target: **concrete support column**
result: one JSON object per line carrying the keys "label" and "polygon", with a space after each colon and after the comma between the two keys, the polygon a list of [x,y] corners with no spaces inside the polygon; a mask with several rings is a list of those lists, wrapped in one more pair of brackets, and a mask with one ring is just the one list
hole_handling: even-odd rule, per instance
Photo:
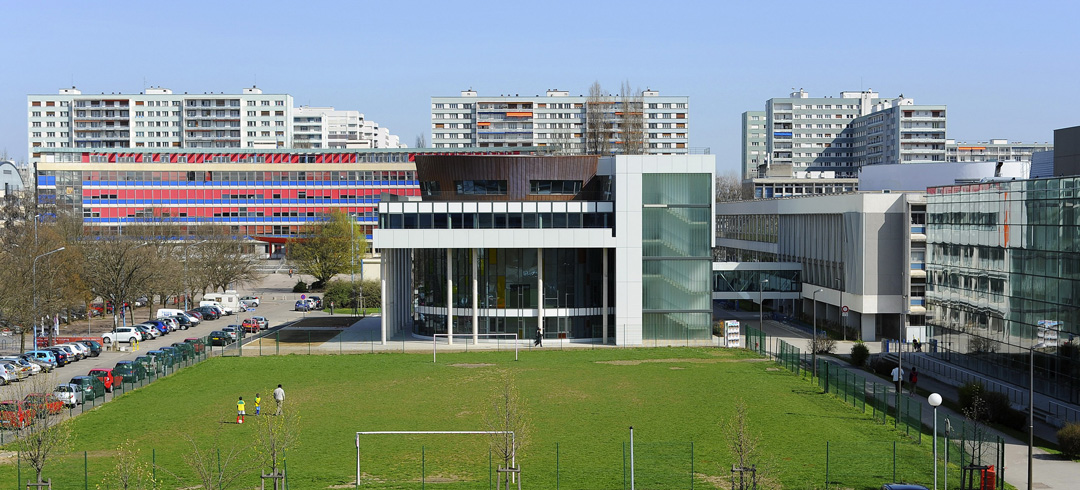
{"label": "concrete support column", "polygon": [[472,253],[472,332],[474,344],[478,343],[479,320],[478,295],[478,253],[479,249],[473,248]]}
{"label": "concrete support column", "polygon": [[608,249],[604,248],[602,252],[602,343],[606,345],[608,340],[608,312],[609,308],[608,287],[609,278],[608,275]]}
{"label": "concrete support column", "polygon": [[447,321],[447,334],[448,344],[453,345],[453,290],[452,267],[453,249],[447,249],[446,259],[447,263],[447,267],[446,271],[447,277],[447,313],[446,317]]}
{"label": "concrete support column", "polygon": [[544,328],[544,284],[543,249],[538,247],[537,252],[537,267],[538,289],[538,327],[542,332]]}
{"label": "concrete support column", "polygon": [[381,345],[386,345],[387,341],[387,334],[389,326],[388,309],[388,297],[390,293],[390,284],[388,284],[389,271],[387,262],[389,261],[389,253],[384,253],[382,261],[383,272],[380,277],[381,287],[381,340]]}

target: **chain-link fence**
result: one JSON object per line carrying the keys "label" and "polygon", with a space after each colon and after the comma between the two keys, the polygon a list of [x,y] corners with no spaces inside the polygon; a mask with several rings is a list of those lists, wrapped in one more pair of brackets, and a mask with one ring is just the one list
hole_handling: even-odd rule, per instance
{"label": "chain-link fence", "polygon": [[924,482],[932,480],[933,464],[933,455],[914,442],[884,441],[827,441],[823,449],[825,464],[824,488],[865,488],[869,482],[876,488],[881,482]]}
{"label": "chain-link fence", "polygon": [[778,347],[776,355],[776,362],[797,375],[802,375],[801,353],[800,349],[789,344],[785,341],[777,339]]}

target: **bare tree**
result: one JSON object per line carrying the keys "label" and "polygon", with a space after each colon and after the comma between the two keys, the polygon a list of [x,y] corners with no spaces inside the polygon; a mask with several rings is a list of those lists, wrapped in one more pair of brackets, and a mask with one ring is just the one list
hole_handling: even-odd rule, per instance
{"label": "bare tree", "polygon": [[[284,464],[285,452],[296,447],[299,437],[299,416],[295,412],[294,405],[289,404],[284,408],[281,415],[277,416],[268,415],[256,417],[255,449],[258,453],[262,466],[270,468],[270,473],[261,475],[264,479],[269,478],[273,481],[273,489],[278,490],[282,488],[282,469]],[[269,394],[272,390],[263,390]]]}
{"label": "bare tree", "polygon": [[986,427],[989,417],[989,410],[986,402],[979,394],[975,394],[972,398],[970,405],[961,410],[967,422],[963,435],[962,447],[969,455],[972,464],[981,465],[985,454],[991,445],[988,439]]}
{"label": "bare tree", "polygon": [[85,270],[86,281],[93,293],[113,304],[114,326],[118,321],[118,315],[124,302],[129,300],[138,292],[147,290],[150,282],[154,277],[156,257],[152,248],[145,247],[146,242],[122,238],[103,238],[83,244],[86,258]]}
{"label": "bare tree", "polygon": [[715,198],[716,202],[726,202],[744,200],[743,186],[738,176],[734,173],[729,172],[717,176],[715,186]]}
{"label": "bare tree", "polygon": [[42,475],[46,466],[55,456],[69,449],[72,438],[72,432],[69,424],[63,423],[62,406],[59,401],[52,402],[50,398],[58,378],[52,374],[39,374],[22,382],[17,392],[20,399],[32,393],[46,396],[23,402],[23,410],[18,411],[17,418],[28,417],[23,423],[17,423],[14,447],[22,460],[27,462],[35,471],[36,483],[43,483]]}
{"label": "bare tree", "polygon": [[639,155],[646,154],[644,114],[644,102],[641,90],[632,88],[629,81],[623,81],[620,100],[622,115],[620,125],[620,129],[622,145],[622,155]]}
{"label": "bare tree", "polygon": [[427,146],[425,134],[421,133],[417,135],[415,141],[415,147],[418,148],[426,148]]}
{"label": "bare tree", "polygon": [[120,490],[147,490],[156,487],[151,465],[141,459],[140,450],[131,440],[126,440],[117,446],[115,463],[105,476],[103,483],[107,488],[116,488]]}
{"label": "bare tree", "polygon": [[611,127],[610,112],[609,107],[612,103],[609,97],[605,96],[601,86],[597,80],[590,86],[589,95],[586,100],[586,144],[585,153],[593,155],[608,155],[610,151]]}
{"label": "bare tree", "polygon": [[248,283],[256,281],[261,277],[257,269],[257,262],[254,256],[244,252],[242,243],[237,239],[218,230],[212,230],[210,235],[202,236],[203,240],[195,244],[191,244],[189,253],[195,256],[188,265],[189,270],[195,267],[203,276],[195,282],[204,284],[206,288],[220,289],[223,293],[231,285]]}
{"label": "bare tree", "polygon": [[513,474],[520,473],[520,467],[516,462],[516,458],[527,439],[527,426],[524,415],[525,409],[511,373],[508,369],[502,372],[497,389],[493,395],[490,411],[485,415],[485,421],[489,431],[500,432],[491,434],[491,445],[496,455],[501,459],[500,470],[511,470],[501,472],[495,488],[501,488],[503,482],[509,490]]}
{"label": "bare tree", "polygon": [[202,486],[203,490],[225,490],[250,473],[257,467],[258,459],[251,450],[251,444],[232,444],[224,448],[221,433],[226,422],[223,418],[219,423],[210,444],[199,444],[190,434],[184,433],[184,437],[191,446],[190,450],[182,456],[185,464],[195,473],[197,480]]}

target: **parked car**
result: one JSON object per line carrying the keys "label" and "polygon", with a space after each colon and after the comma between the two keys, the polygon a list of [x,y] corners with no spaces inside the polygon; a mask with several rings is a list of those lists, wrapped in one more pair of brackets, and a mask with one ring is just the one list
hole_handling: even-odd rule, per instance
{"label": "parked car", "polygon": [[130,368],[132,373],[132,378],[128,380],[128,376],[124,375],[124,381],[136,382],[142,380],[147,377],[147,372],[144,365],[130,360],[118,361],[113,369],[115,377],[118,370]]}
{"label": "parked car", "polygon": [[161,322],[165,325],[166,329],[165,334],[173,332],[179,330],[181,327],[179,321],[174,318],[170,316],[160,316],[153,321],[157,322]]}
{"label": "parked car", "polygon": [[203,320],[217,320],[221,315],[216,308],[209,306],[200,306],[192,310],[195,311],[203,315]]}
{"label": "parked car", "polygon": [[184,354],[185,353],[176,348],[171,346],[165,346],[160,349],[163,353],[171,359],[173,363],[178,363],[184,360]]}
{"label": "parked car", "polygon": [[146,355],[154,360],[154,363],[158,366],[159,372],[163,374],[168,372],[170,366],[172,366],[175,362],[173,356],[164,350],[158,349],[159,350],[148,351]]}
{"label": "parked car", "polygon": [[142,379],[136,367],[132,364],[117,364],[112,370],[115,379],[119,379],[118,383],[135,383]]}
{"label": "parked car", "polygon": [[55,345],[50,348],[57,349],[61,350],[67,354],[70,361],[77,362],[83,358],[79,357],[76,351],[73,347],[66,345],[61,344],[59,345]]}
{"label": "parked car", "polygon": [[37,418],[43,418],[47,415],[55,415],[60,413],[64,405],[57,397],[50,393],[30,393],[25,396],[23,400],[25,406],[32,410]]}
{"label": "parked car", "polygon": [[167,318],[176,322],[178,326],[177,330],[185,330],[195,325],[190,318],[185,314],[178,314],[171,316],[167,317]]}
{"label": "parked car", "polygon": [[107,344],[114,344],[119,342],[128,343],[134,343],[143,339],[143,335],[139,330],[132,326],[125,327],[117,327],[114,331],[103,334],[103,341]]}
{"label": "parked car", "polygon": [[95,399],[100,396],[103,397],[105,393],[105,388],[103,383],[98,378],[91,376],[77,376],[70,379],[69,383],[77,385],[84,394],[84,400],[88,400]]}
{"label": "parked car", "polygon": [[222,331],[229,335],[233,341],[235,341],[243,337],[241,332],[242,326],[233,324],[235,325],[230,325],[222,329]]}
{"label": "parked car", "polygon": [[200,322],[204,319],[204,315],[200,312],[196,310],[189,310],[185,312],[190,317],[191,317],[199,321]]}
{"label": "parked car", "polygon": [[149,320],[136,326],[147,328],[155,338],[168,334],[170,332],[170,328],[169,324],[159,319]]}
{"label": "parked car", "polygon": [[95,357],[99,356],[102,350],[102,345],[94,340],[81,340],[77,342],[87,346],[90,350],[91,356]]}
{"label": "parked car", "polygon": [[221,330],[217,330],[211,332],[208,338],[211,345],[225,346],[233,342],[233,337],[227,333]]}
{"label": "parked car", "polygon": [[113,377],[112,370],[107,368],[95,368],[97,369],[92,369],[88,372],[88,376],[95,377],[101,381],[107,392],[112,392],[114,385],[120,381]]}
{"label": "parked car", "polygon": [[48,347],[40,350],[52,353],[57,359],[58,366],[64,366],[73,362],[73,357],[70,356],[67,351],[56,347]]}
{"label": "parked car", "polygon": [[19,380],[17,368],[10,364],[5,363],[0,365],[0,381],[3,381],[0,384],[9,384]]}
{"label": "parked car", "polygon": [[152,375],[156,375],[160,374],[160,366],[153,357],[145,355],[139,356],[134,359],[134,363],[143,365],[147,373]]}
{"label": "parked car", "polygon": [[5,368],[9,370],[15,375],[17,380],[21,380],[26,378],[30,376],[30,369],[19,366],[11,362],[7,361],[0,361]]}
{"label": "parked car", "polygon": [[239,300],[248,302],[252,304],[256,307],[260,306],[261,301],[259,297],[257,296],[244,296],[240,298],[241,299]]}
{"label": "parked car", "polygon": [[24,353],[24,356],[30,356],[36,359],[50,362],[59,367],[66,365],[66,359],[64,360],[59,359],[53,351],[45,350],[31,350]]}
{"label": "parked car", "polygon": [[79,343],[72,342],[72,343],[57,344],[69,348],[75,353],[77,360],[81,360],[91,356],[89,348]]}
{"label": "parked car", "polygon": [[255,320],[251,318],[247,318],[242,323],[242,327],[245,333],[258,333],[260,329],[259,323]]}
{"label": "parked car", "polygon": [[27,372],[27,377],[31,376],[40,372],[41,368],[40,367],[25,360],[20,357],[14,356],[5,356],[0,358],[0,362],[13,364],[17,368]]}
{"label": "parked car", "polygon": [[310,305],[307,300],[299,300],[295,302],[294,309],[296,311],[308,311],[311,309]]}
{"label": "parked car", "polygon": [[264,330],[268,329],[269,325],[268,319],[264,317],[260,316],[253,316],[252,319],[256,321],[259,325],[259,330]]}
{"label": "parked car", "polygon": [[155,339],[161,336],[162,334],[155,326],[142,324],[134,325],[135,329],[142,333],[142,341],[145,341]]}
{"label": "parked car", "polygon": [[71,384],[61,384],[54,389],[53,395],[57,397],[61,402],[70,407],[74,407],[83,403],[83,392],[77,385]]}
{"label": "parked car", "polygon": [[193,346],[193,351],[196,355],[202,353],[205,349],[205,343],[203,339],[197,338],[188,338],[183,341]]}
{"label": "parked car", "polygon": [[54,370],[58,366],[53,362],[46,360],[37,358],[32,355],[28,354],[24,354],[19,357],[31,363],[39,366],[43,372],[48,373]]}
{"label": "parked car", "polygon": [[23,428],[33,423],[34,419],[34,412],[30,409],[20,400],[6,400],[0,402],[0,426],[7,428]]}

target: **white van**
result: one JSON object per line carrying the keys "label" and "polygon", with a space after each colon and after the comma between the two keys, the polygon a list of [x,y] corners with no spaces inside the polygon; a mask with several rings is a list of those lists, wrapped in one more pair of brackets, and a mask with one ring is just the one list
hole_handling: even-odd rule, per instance
{"label": "white van", "polygon": [[193,325],[200,323],[200,320],[193,316],[185,312],[184,310],[176,309],[161,308],[157,310],[158,317],[170,317],[181,316],[188,319]]}
{"label": "white van", "polygon": [[203,301],[213,301],[218,302],[221,307],[229,314],[235,314],[247,310],[240,305],[239,297],[235,291],[228,291],[225,293],[208,293],[203,296]]}
{"label": "white van", "polygon": [[225,309],[221,303],[217,301],[204,300],[199,302],[200,307],[204,306],[208,306],[216,308],[222,312],[222,316],[227,315],[232,313]]}

